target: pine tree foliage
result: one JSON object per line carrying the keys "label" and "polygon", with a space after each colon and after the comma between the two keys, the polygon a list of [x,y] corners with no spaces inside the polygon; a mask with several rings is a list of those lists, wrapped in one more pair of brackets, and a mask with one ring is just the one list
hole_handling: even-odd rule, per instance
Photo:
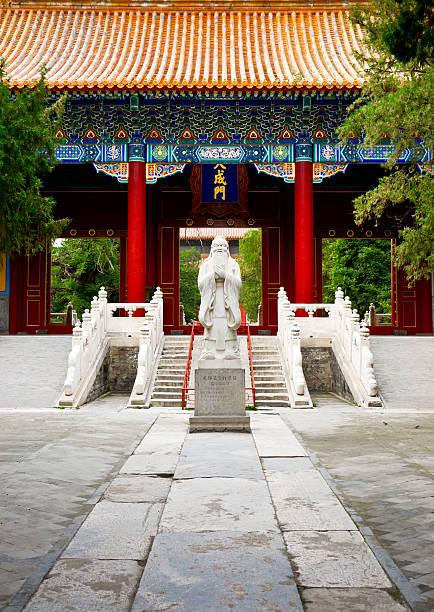
{"label": "pine tree foliage", "polygon": [[184,308],[185,319],[188,324],[198,319],[198,315],[200,304],[200,293],[198,287],[198,279],[199,265],[201,261],[201,255],[199,250],[195,247],[180,251],[180,301]]}
{"label": "pine tree foliage", "polygon": [[64,239],[61,244],[52,248],[52,280],[51,284],[52,302],[51,312],[65,312],[68,302],[72,303],[80,318],[85,308],[89,308],[93,297],[98,294],[100,287],[104,286],[108,294],[108,301],[119,302],[119,291],[120,249],[119,240],[106,238],[93,239],[89,238]]}
{"label": "pine tree foliage", "polygon": [[258,307],[262,300],[262,235],[260,230],[256,229],[252,229],[246,233],[239,243],[239,255],[238,260],[243,284],[241,288],[240,302],[245,310],[250,321],[255,322],[258,316]]}
{"label": "pine tree foliage", "polygon": [[[400,238],[395,254],[395,263],[404,270],[411,282],[430,275],[434,262],[434,183],[430,176],[420,171],[417,161],[423,148],[432,149],[434,144],[434,69],[433,65],[434,23],[432,4],[421,0],[371,0],[370,4],[358,6],[353,12],[353,20],[363,28],[366,34],[367,52],[362,59],[366,67],[367,82],[360,96],[350,109],[350,114],[338,131],[342,142],[355,137],[363,139],[366,146],[379,145],[390,139],[394,146],[394,153],[386,165],[386,175],[375,188],[355,199],[355,220],[360,225],[369,219],[379,220],[385,213],[394,217]],[[414,155],[407,166],[397,164],[397,160],[406,149],[411,149]]]}
{"label": "pine tree foliage", "polygon": [[61,233],[66,221],[55,220],[53,216],[54,200],[42,194],[42,177],[54,168],[56,142],[54,136],[62,111],[62,102],[53,105],[49,104],[48,93],[42,77],[34,87],[15,91],[9,89],[4,67],[0,61],[0,251],[9,255],[16,253],[32,254],[44,248],[46,243]]}
{"label": "pine tree foliage", "polygon": [[352,307],[357,309],[361,317],[368,310],[371,303],[375,305],[377,311],[383,313],[389,313],[391,309],[390,241],[374,239],[325,239],[323,243],[323,302],[328,303],[334,302],[336,287],[341,287],[345,294],[349,296],[352,302]]}

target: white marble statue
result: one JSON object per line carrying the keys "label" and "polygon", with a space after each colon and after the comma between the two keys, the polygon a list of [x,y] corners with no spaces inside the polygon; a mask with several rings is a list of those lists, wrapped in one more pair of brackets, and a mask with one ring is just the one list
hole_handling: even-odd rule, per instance
{"label": "white marble statue", "polygon": [[210,360],[230,360],[239,359],[239,345],[236,332],[241,322],[241,317],[239,305],[239,292],[242,284],[238,262],[230,257],[228,241],[222,236],[216,236],[212,242],[210,255],[202,264],[199,271],[198,284],[201,295],[201,302],[199,314],[199,320],[204,328],[204,336],[203,347],[199,362]]}

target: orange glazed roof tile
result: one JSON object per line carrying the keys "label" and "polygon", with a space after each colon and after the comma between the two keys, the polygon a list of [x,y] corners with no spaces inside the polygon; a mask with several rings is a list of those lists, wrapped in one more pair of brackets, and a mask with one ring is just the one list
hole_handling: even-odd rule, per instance
{"label": "orange glazed roof tile", "polygon": [[247,10],[246,6],[255,6],[255,2],[245,3],[243,10],[230,9],[202,10],[179,10],[170,5],[141,8],[134,6],[114,8],[72,8],[66,5],[38,7],[31,4],[18,8],[0,7],[0,55],[6,62],[6,70],[11,87],[22,87],[35,82],[43,65],[48,69],[46,77],[49,87],[59,89],[217,89],[268,89],[357,88],[363,84],[362,69],[353,52],[361,50],[362,32],[351,24],[347,10],[334,7],[332,2],[308,8],[299,5],[287,10],[275,10],[276,3],[268,0],[273,9]]}

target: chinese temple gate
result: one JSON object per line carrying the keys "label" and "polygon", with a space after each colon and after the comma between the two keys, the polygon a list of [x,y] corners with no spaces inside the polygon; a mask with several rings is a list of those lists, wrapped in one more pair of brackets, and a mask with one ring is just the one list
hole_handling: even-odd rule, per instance
{"label": "chinese temple gate", "polygon": [[[290,299],[297,302],[322,301],[321,242],[323,238],[398,238],[394,220],[385,218],[379,226],[355,227],[352,215],[352,199],[375,184],[392,149],[391,142],[368,148],[357,137],[342,145],[335,133],[362,84],[362,68],[354,54],[362,49],[362,32],[350,23],[348,8],[339,2],[255,1],[185,2],[181,0],[140,5],[131,0],[107,4],[46,1],[42,3],[27,1],[0,8],[0,57],[4,57],[11,86],[17,89],[32,83],[45,65],[53,98],[67,92],[66,108],[56,154],[60,163],[45,183],[45,192],[57,199],[56,215],[72,219],[64,237],[118,237],[121,241],[121,300],[144,301],[146,292],[159,285],[164,293],[165,331],[179,329],[179,227],[259,227],[263,235],[263,327],[275,332],[277,324],[277,291],[283,285]],[[49,331],[50,256],[48,250],[31,258],[13,258],[8,265],[3,295],[9,295],[9,332]],[[402,273],[392,273],[392,324],[387,332],[432,333],[431,282],[421,281],[409,289]],[[422,171],[432,172],[431,152],[408,150],[399,161],[404,164],[416,155]]]}

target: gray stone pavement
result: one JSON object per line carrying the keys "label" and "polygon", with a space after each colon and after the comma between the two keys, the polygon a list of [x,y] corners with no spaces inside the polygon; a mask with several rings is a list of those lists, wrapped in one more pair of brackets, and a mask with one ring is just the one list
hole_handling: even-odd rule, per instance
{"label": "gray stone pavement", "polygon": [[131,610],[135,612],[173,610],[192,612],[202,611],[279,612],[296,611],[327,612],[376,609],[386,612],[403,612],[407,608],[353,521],[290,430],[277,414],[252,414],[252,433],[187,433],[189,414],[176,411],[138,411],[144,417],[135,417],[129,409],[120,413],[127,422],[129,418],[157,418],[131,456],[115,476],[68,545],[46,569],[46,576],[24,609],[29,612],[57,612],[81,610]]}
{"label": "gray stone pavement", "polygon": [[434,340],[433,336],[425,337],[400,337],[374,336],[369,339],[374,357],[374,367],[380,391],[388,411],[419,412],[434,410]]}
{"label": "gray stone pavement", "polygon": [[68,544],[74,531],[96,502],[99,487],[104,487],[118,470],[155,420],[155,416],[145,411],[118,411],[127,401],[127,397],[111,396],[78,411],[50,410],[3,410],[1,414],[0,450],[0,609],[24,586],[25,580],[38,581],[37,571],[43,571],[48,558]]}
{"label": "gray stone pavement", "polygon": [[415,610],[434,611],[434,411],[425,410],[405,413],[391,409],[391,404],[384,410],[365,410],[345,403],[331,395],[318,395],[314,397],[317,407],[309,411],[282,411],[281,416],[299,436],[305,446],[318,462],[317,467],[324,467],[336,485],[336,491],[346,507],[352,511],[352,517],[369,539],[372,532],[372,543],[379,543],[408,580],[408,584],[401,585],[415,602]]}
{"label": "gray stone pavement", "polygon": [[68,354],[71,349],[71,335],[27,336],[6,336],[0,335],[0,410],[18,408],[46,408],[54,406],[59,398],[66,375]]}

